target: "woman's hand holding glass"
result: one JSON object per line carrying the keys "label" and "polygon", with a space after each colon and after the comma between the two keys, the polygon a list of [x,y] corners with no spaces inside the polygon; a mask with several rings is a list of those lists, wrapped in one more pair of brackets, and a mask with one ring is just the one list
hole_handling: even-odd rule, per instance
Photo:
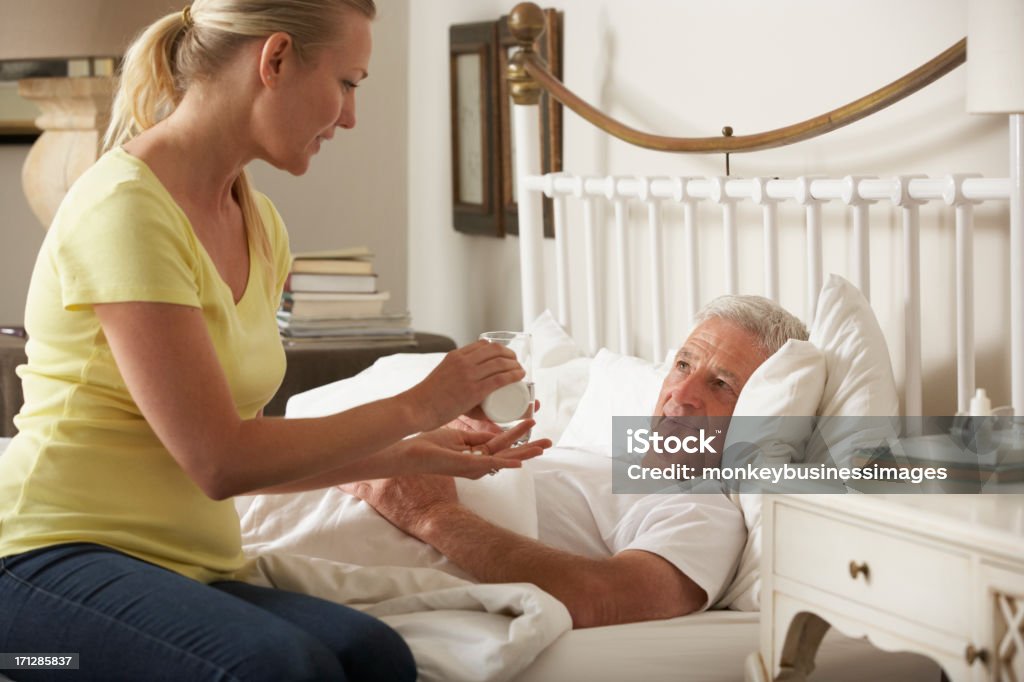
{"label": "woman's hand holding glass", "polygon": [[[483,413],[482,409],[478,407],[464,415],[461,415],[447,424],[447,428],[455,429],[465,431],[481,431],[493,434],[503,433],[504,429],[500,426],[491,420]],[[533,409],[535,415],[541,408],[541,404],[539,400],[534,400]],[[526,437],[529,437],[528,432]]]}
{"label": "woman's hand holding glass", "polygon": [[448,423],[464,414],[479,419],[485,418],[478,408],[484,398],[497,389],[523,379],[526,373],[517,360],[514,352],[503,346],[482,341],[478,341],[448,353],[439,365],[421,382],[401,396],[409,402],[410,407],[420,418],[422,430],[428,431]]}

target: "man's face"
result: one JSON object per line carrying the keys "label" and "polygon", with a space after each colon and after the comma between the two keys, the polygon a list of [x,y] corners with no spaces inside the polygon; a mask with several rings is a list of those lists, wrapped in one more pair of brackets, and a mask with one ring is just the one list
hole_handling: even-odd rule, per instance
{"label": "man's face", "polygon": [[711,318],[695,328],[676,355],[673,368],[664,380],[654,414],[658,416],[677,417],[695,416],[704,417],[727,417],[732,415],[739,393],[753,372],[768,357],[759,347],[755,336],[738,325],[720,318]]}
{"label": "man's face", "polygon": [[720,318],[711,318],[695,328],[676,355],[673,368],[664,380],[654,412],[652,427],[663,436],[699,436],[701,431],[713,438],[713,446],[718,454],[713,456],[695,455],[668,455],[648,454],[643,461],[644,466],[663,466],[674,463],[696,466],[717,466],[729,422],[741,390],[753,372],[768,357],[760,348],[755,336],[738,325]]}

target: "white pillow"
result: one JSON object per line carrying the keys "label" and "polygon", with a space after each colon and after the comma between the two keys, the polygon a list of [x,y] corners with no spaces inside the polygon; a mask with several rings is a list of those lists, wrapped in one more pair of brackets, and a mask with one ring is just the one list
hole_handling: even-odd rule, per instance
{"label": "white pillow", "polygon": [[570,448],[587,450],[612,456],[612,416],[648,416],[653,414],[661,386],[670,366],[664,363],[655,364],[637,357],[621,355],[607,349],[601,349],[590,364],[589,377],[586,389],[573,416],[557,444],[558,448]]}
{"label": "white pillow", "polygon": [[591,360],[568,333],[560,325],[549,310],[545,310],[530,326],[527,331],[532,335],[533,357],[533,374],[535,397],[540,403],[540,410],[534,414],[536,425],[531,435],[533,439],[548,438],[554,443],[558,441],[576,410],[585,389]]}
{"label": "white pillow", "polygon": [[[725,450],[729,459],[746,459],[752,447],[759,449],[763,459],[773,463],[802,459],[804,449],[814,427],[813,417],[821,400],[826,380],[826,363],[824,355],[810,342],[791,339],[756,369],[739,395],[727,436]],[[734,578],[716,606],[743,611],[756,611],[760,609],[761,514],[762,496],[758,493],[734,493],[729,496],[741,509],[747,530],[747,537]]]}
{"label": "white pillow", "polygon": [[531,334],[533,348],[534,370],[554,367],[584,356],[584,352],[574,340],[555,319],[553,314],[547,309],[536,318],[526,331]]}
{"label": "white pillow", "polygon": [[379,358],[373,365],[354,376],[328,384],[291,396],[287,402],[285,416],[291,418],[308,418],[324,416],[341,412],[366,403],[396,395],[422,381],[444,358],[445,353],[431,353],[421,354],[399,353]]}
{"label": "white pillow", "polygon": [[828,374],[819,414],[824,415],[876,416],[895,416],[899,414],[899,404],[886,341],[870,305],[857,288],[844,278],[833,273],[821,290],[809,340],[825,353]]}
{"label": "white pillow", "polygon": [[815,462],[828,461],[830,455],[837,466],[846,466],[854,449],[861,447],[872,447],[894,435],[896,431],[891,421],[880,419],[858,420],[847,417],[899,417],[899,402],[886,341],[870,305],[858,289],[842,277],[832,274],[820,293],[815,317],[810,332],[810,339],[825,355],[827,378],[818,414],[823,417],[818,424],[818,432],[808,445],[808,459]]}
{"label": "white pillow", "polygon": [[759,366],[749,378],[738,398],[729,427],[725,447],[727,459],[731,462],[744,462],[749,458],[768,464],[802,461],[806,445],[815,425],[815,418],[823,393],[827,377],[825,355],[809,341],[790,339],[774,354]]}
{"label": "white pillow", "polygon": [[533,439],[549,438],[554,444],[559,441],[576,411],[587,386],[590,366],[593,360],[588,357],[577,357],[556,366],[539,368],[534,370],[535,398],[540,402],[540,409],[534,415],[536,424],[531,435]]}

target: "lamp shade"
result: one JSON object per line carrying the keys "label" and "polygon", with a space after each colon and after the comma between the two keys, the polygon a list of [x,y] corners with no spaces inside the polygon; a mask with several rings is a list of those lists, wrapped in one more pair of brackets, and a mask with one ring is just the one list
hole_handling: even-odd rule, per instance
{"label": "lamp shade", "polygon": [[167,13],[180,10],[188,0],[0,0],[0,61],[120,57],[136,34],[154,20]]}
{"label": "lamp shade", "polygon": [[967,110],[972,113],[1024,113],[1024,0],[968,0],[967,80]]}

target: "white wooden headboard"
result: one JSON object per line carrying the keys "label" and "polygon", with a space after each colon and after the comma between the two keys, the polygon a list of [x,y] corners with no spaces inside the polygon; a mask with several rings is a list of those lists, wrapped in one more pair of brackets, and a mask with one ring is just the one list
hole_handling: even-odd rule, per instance
{"label": "white wooden headboard", "polygon": [[[884,177],[866,177],[847,174],[749,177],[586,174],[577,172],[540,176],[540,145],[515,144],[524,327],[547,307],[593,352],[606,345],[620,351],[660,359],[677,344],[680,318],[688,321],[700,305],[719,293],[758,293],[782,302],[808,322],[813,315],[816,297],[828,272],[836,271],[859,287],[882,317],[898,319],[899,329],[886,329],[894,364],[902,368],[904,415],[923,415],[922,347],[929,343],[922,330],[922,316],[937,308],[955,311],[948,334],[955,335],[955,356],[947,365],[956,375],[956,395],[947,409],[965,410],[976,385],[975,297],[980,283],[1008,293],[1009,303],[999,345],[1010,350],[1010,399],[1017,415],[1024,415],[1024,119],[1012,113],[1009,117],[1009,175],[999,178],[955,170],[924,176],[910,172]],[[537,94],[542,89],[613,136],[650,148],[702,152],[736,152],[789,144],[860,119],[928,85],[963,63],[966,48],[963,40],[906,77],[829,114],[761,135],[726,138],[665,138],[632,130],[594,110],[554,78],[529,48],[544,23],[539,8],[526,2],[513,9],[511,24],[522,48],[509,67],[515,139],[540,140]],[[974,261],[975,212],[1009,233],[1009,248],[1002,263]],[[940,291],[922,291],[921,264],[934,267],[936,257],[948,259],[948,277],[956,283]],[[553,198],[555,238],[553,256],[543,247],[542,196]],[[786,280],[801,279],[800,303],[786,299]],[[871,281],[880,268],[895,285],[872,292]],[[761,277],[748,276],[757,267]]]}

